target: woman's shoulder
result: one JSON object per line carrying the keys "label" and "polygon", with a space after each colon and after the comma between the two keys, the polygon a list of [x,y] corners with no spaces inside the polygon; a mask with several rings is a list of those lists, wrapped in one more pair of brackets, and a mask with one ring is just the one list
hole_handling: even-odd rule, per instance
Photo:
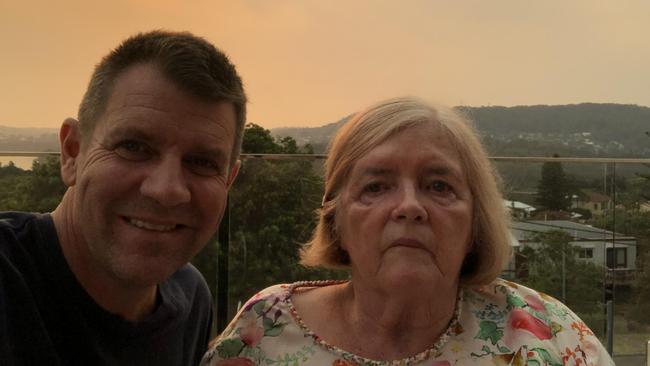
{"label": "woman's shoulder", "polygon": [[462,306],[461,325],[467,335],[471,335],[476,344],[487,351],[476,355],[489,357],[503,356],[514,357],[520,354],[532,359],[549,363],[581,362],[587,365],[613,365],[611,359],[595,334],[577,315],[561,302],[551,296],[522,285],[502,279],[498,279],[486,286],[464,289]]}
{"label": "woman's shoulder", "polygon": [[558,300],[549,295],[520,284],[502,279],[498,278],[490,284],[478,287],[465,288],[464,293],[464,297],[469,304],[477,303],[475,304],[491,303],[496,306],[509,308],[513,307],[526,305],[539,310],[543,307],[550,305],[565,308],[567,307]]}
{"label": "woman's shoulder", "polygon": [[239,364],[246,366],[248,358],[241,357],[247,350],[257,346],[264,336],[278,336],[287,324],[278,320],[283,311],[281,307],[288,296],[292,285],[288,284],[277,284],[259,291],[244,303],[239,309],[235,316],[223,332],[211,342],[201,364],[206,365],[216,365],[219,360],[225,359],[242,360]]}
{"label": "woman's shoulder", "polygon": [[293,290],[328,286],[338,281],[307,281],[290,284],[280,284],[269,287],[252,296],[240,309],[226,329],[212,342],[201,364],[206,365],[251,365],[263,363],[267,360],[286,359],[296,359],[305,360],[313,358],[320,351],[300,322],[291,301]]}

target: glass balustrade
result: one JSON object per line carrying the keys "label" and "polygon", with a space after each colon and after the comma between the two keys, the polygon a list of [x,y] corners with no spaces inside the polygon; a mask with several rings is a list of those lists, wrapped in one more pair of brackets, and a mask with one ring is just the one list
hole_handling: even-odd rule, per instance
{"label": "glass balustrade", "polygon": [[[502,277],[531,287],[563,301],[583,319],[604,344],[612,350],[618,364],[643,365],[650,334],[650,159],[512,158],[494,157],[491,162],[502,178],[505,206],[512,216],[511,237],[512,259],[503,270]],[[205,276],[215,295],[219,329],[223,328],[245,300],[261,289],[273,284],[315,279],[345,279],[350,275],[344,270],[307,269],[298,263],[301,244],[308,241],[315,225],[316,211],[321,205],[323,186],[323,155],[270,155],[244,155],[241,171],[230,193],[227,213],[219,232],[194,261]],[[47,210],[58,201],[56,185],[49,176],[56,172],[56,157],[41,157],[34,172],[10,168],[6,163],[13,157],[0,153],[4,162],[0,168],[4,189],[0,194],[0,210]],[[42,197],[49,205],[32,197],[45,183],[56,188],[47,188],[53,197]],[[18,155],[23,159],[33,158],[40,154]]]}

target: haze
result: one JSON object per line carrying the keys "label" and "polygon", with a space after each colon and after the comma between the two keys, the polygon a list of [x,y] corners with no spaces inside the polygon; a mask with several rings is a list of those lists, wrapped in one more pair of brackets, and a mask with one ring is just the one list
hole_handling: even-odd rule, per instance
{"label": "haze", "polygon": [[362,0],[255,0],[233,1],[202,0],[192,1],[168,0],[58,1],[0,1],[0,125],[19,127],[58,127],[64,118],[76,115],[77,108],[93,68],[100,58],[130,34],[154,29],[187,30],[208,39],[231,56],[245,82],[250,101],[248,120],[268,128],[287,126],[314,126],[332,122],[378,99],[401,95],[414,95],[452,105],[518,105],[599,102],[650,105],[650,1],[504,1]]}

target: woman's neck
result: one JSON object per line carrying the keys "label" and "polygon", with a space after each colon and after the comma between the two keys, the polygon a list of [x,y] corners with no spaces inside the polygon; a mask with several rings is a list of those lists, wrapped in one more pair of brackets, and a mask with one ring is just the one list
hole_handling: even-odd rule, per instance
{"label": "woman's neck", "polygon": [[[365,335],[356,339],[365,339],[360,355],[373,359],[389,360],[400,359],[411,356],[430,348],[441,335],[446,331],[453,316],[457,297],[457,285],[449,289],[430,288],[419,291],[412,289],[408,291],[389,291],[367,287],[361,284],[351,282],[342,290],[341,309],[348,309],[339,313],[344,317],[345,322],[357,336]],[[369,339],[369,334],[373,339]]]}
{"label": "woman's neck", "polygon": [[457,297],[457,285],[452,289],[434,289],[430,286],[426,291],[399,291],[389,292],[379,289],[373,289],[353,281],[345,284],[319,288],[292,296],[293,303],[306,325],[326,342],[356,355],[375,360],[396,360],[410,357],[430,348],[446,331],[453,316]]}

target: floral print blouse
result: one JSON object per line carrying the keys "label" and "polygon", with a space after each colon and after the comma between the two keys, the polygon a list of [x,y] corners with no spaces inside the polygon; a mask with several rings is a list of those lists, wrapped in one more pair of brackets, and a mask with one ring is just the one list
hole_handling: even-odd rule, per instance
{"label": "floral print blouse", "polygon": [[332,281],[298,282],[291,285],[276,285],[259,292],[246,303],[223,333],[212,343],[201,364],[205,366],[256,365],[290,366],[307,365],[349,366],[358,365],[416,365],[439,366],[464,365],[514,365],[543,366],[574,365],[587,366],[614,365],[613,361],[592,331],[570,310],[556,299],[523,286],[497,278],[492,284],[479,288],[460,289],[453,318],[444,334],[429,349],[403,360],[383,361],[371,360],[352,354],[327,343],[304,324],[292,304],[291,296],[295,288],[327,286],[342,282]]}

